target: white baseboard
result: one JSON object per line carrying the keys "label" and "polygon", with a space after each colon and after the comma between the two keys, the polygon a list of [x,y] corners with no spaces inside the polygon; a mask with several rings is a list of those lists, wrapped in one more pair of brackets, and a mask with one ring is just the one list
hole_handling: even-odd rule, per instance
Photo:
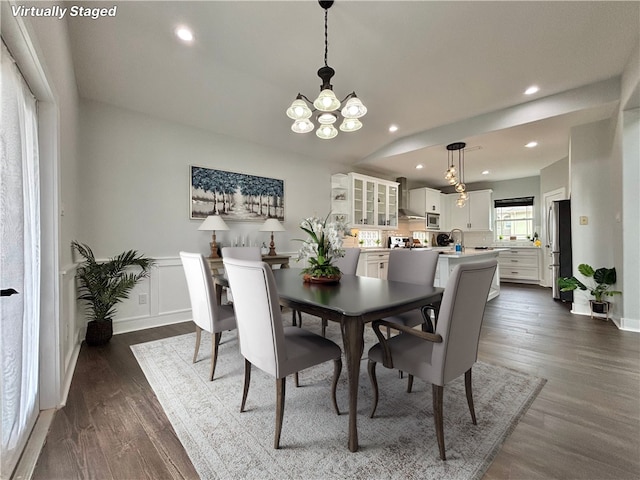
{"label": "white baseboard", "polygon": [[188,321],[192,319],[191,309],[187,309],[178,311],[165,313],[155,316],[145,316],[122,319],[113,322],[114,334],[119,334],[178,323]]}

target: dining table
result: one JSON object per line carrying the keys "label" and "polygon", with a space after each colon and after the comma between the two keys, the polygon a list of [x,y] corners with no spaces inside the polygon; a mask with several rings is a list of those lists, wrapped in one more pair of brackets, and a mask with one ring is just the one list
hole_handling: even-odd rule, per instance
{"label": "dining table", "polygon": [[403,313],[441,300],[444,288],[352,275],[343,275],[337,284],[317,284],[304,282],[300,269],[278,269],[273,271],[279,297],[280,305],[340,324],[348,377],[349,397],[349,422],[348,447],[351,452],[358,451],[357,412],[360,365],[364,347],[364,329],[366,323],[386,317]]}

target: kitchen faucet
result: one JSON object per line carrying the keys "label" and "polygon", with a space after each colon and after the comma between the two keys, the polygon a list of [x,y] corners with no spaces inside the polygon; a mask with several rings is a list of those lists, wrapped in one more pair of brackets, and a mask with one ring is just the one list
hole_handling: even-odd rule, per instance
{"label": "kitchen faucet", "polygon": [[454,232],[459,232],[460,234],[460,243],[462,251],[464,251],[465,247],[464,246],[464,233],[461,229],[457,228],[453,228],[455,229],[452,229],[449,235],[451,240],[453,240],[453,236]]}

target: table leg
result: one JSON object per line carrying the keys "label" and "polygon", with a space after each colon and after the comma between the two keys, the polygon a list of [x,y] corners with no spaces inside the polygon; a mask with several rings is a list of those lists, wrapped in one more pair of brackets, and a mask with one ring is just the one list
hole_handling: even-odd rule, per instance
{"label": "table leg", "polygon": [[341,323],[341,328],[347,368],[349,388],[349,430],[348,447],[351,452],[356,452],[358,449],[358,440],[357,427],[358,391],[360,364],[364,346],[364,323],[358,318],[351,317],[344,319]]}
{"label": "table leg", "polygon": [[216,283],[215,284],[215,293],[216,297],[217,305],[221,305],[222,294],[223,288],[220,284]]}

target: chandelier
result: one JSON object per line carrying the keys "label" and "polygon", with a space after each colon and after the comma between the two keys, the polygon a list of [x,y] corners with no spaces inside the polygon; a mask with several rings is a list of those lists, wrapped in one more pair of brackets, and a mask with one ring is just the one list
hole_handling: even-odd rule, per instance
{"label": "chandelier", "polygon": [[[317,73],[322,81],[320,94],[313,102],[300,92],[286,112],[287,116],[295,121],[290,129],[297,133],[305,133],[313,131],[316,125],[310,120],[314,113],[319,126],[315,134],[322,139],[331,139],[338,135],[338,131],[334,125],[340,117],[344,118],[338,129],[344,132],[352,132],[358,130],[363,126],[359,119],[367,113],[366,108],[354,92],[350,93],[341,102],[337,98],[330,82],[335,73],[334,69],[328,66],[327,62],[328,52],[328,9],[333,5],[334,1],[325,1],[319,0],[319,4],[325,11],[325,35],[324,66],[319,69]],[[339,108],[342,104],[345,104],[340,112]]]}
{"label": "chandelier", "polygon": [[[464,149],[467,143],[461,142],[456,142],[445,146],[448,152],[447,165],[447,169],[445,173],[445,179],[448,181],[449,185],[455,186],[455,189],[459,196],[455,204],[460,208],[464,207],[468,198],[464,181]],[[458,167],[455,166],[455,151],[458,151],[457,159]]]}

